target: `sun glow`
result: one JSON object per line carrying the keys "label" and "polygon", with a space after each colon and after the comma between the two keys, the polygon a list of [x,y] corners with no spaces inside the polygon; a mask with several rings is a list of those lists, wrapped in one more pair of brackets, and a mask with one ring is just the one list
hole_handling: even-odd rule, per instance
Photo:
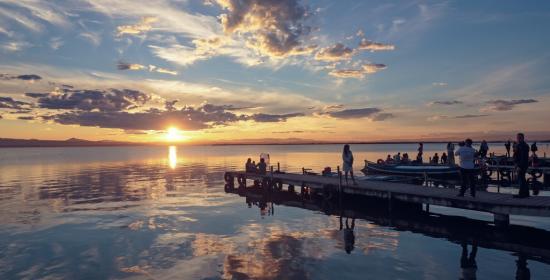
{"label": "sun glow", "polygon": [[175,127],[171,127],[167,129],[166,134],[166,140],[169,142],[174,142],[186,140],[186,138],[182,131]]}
{"label": "sun glow", "polygon": [[170,146],[169,149],[168,159],[168,163],[171,169],[175,169],[177,166],[177,160],[178,162],[177,153],[177,147],[175,146]]}

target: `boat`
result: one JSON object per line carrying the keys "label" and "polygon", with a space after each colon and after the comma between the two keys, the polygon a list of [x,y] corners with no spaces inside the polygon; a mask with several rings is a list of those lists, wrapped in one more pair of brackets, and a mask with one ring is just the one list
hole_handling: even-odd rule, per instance
{"label": "boat", "polygon": [[445,179],[458,179],[460,175],[460,168],[456,165],[425,164],[403,164],[399,163],[395,164],[391,163],[386,164],[380,161],[377,163],[365,160],[365,167],[361,171],[366,175],[379,174],[394,175],[407,176],[422,177],[426,176],[430,178]]}

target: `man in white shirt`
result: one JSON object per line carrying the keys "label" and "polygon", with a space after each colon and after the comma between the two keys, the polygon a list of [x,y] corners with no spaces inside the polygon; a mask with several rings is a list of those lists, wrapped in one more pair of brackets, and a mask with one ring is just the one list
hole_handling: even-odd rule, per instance
{"label": "man in white shirt", "polygon": [[472,148],[472,139],[465,139],[465,145],[460,147],[454,154],[459,157],[459,163],[461,175],[462,182],[460,192],[458,196],[464,196],[466,190],[470,187],[470,193],[472,197],[475,197],[475,179],[476,171],[474,162],[476,153],[476,150]]}

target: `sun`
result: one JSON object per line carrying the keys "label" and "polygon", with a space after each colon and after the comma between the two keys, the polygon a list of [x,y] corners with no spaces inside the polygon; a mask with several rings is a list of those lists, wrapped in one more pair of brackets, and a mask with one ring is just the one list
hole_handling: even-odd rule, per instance
{"label": "sun", "polygon": [[182,131],[175,127],[169,127],[166,132],[166,140],[170,142],[175,142],[185,140],[186,137],[184,136]]}

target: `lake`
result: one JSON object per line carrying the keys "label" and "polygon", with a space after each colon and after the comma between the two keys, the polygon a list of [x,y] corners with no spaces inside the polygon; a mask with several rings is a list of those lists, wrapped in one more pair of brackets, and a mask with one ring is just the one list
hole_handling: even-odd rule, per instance
{"label": "lake", "polygon": [[[263,152],[271,154],[271,165],[279,162],[282,170],[299,173],[303,166],[318,171],[327,166],[341,165],[341,145],[252,145],[248,146],[174,146],[53,148],[26,148],[0,149],[0,279],[313,279],[457,279],[464,278],[493,279],[550,279],[550,258],[541,255],[538,250],[550,249],[550,218],[511,216],[512,226],[508,229],[496,229],[490,222],[493,215],[431,206],[431,214],[405,211],[390,214],[383,211],[384,206],[375,201],[351,201],[342,208],[313,202],[304,203],[294,196],[273,198],[253,191],[242,193],[225,188],[223,177],[225,170],[242,170],[247,157],[255,159]],[[351,146],[356,160],[355,174],[362,176],[363,159],[376,160],[399,151],[415,156],[416,144],[365,144]],[[425,144],[425,158],[444,151],[444,144]],[[503,144],[491,144],[490,152],[503,153]],[[539,144],[539,154],[549,153],[548,144]]]}

